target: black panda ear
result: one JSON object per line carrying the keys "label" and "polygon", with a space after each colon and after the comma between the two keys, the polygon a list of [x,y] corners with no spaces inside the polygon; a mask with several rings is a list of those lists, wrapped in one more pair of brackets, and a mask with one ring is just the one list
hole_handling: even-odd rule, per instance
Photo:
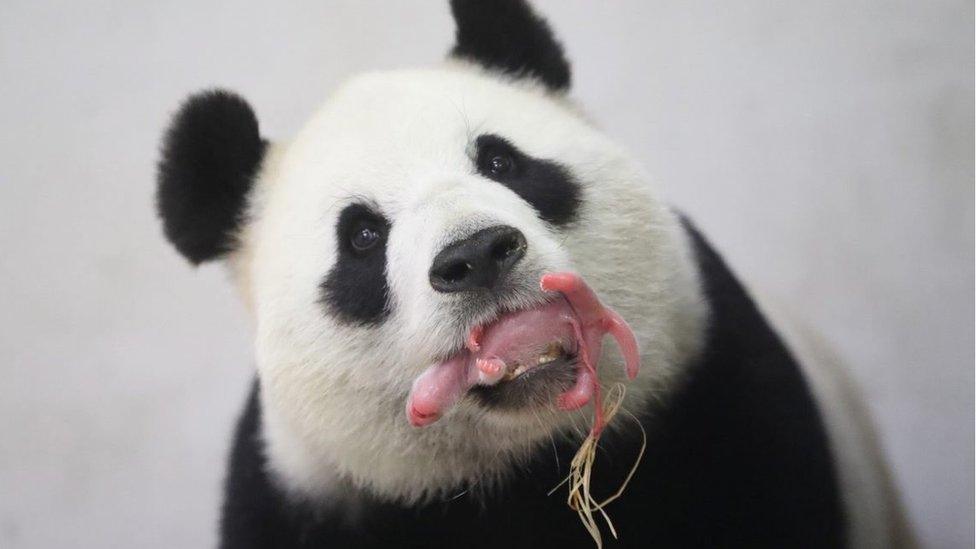
{"label": "black panda ear", "polygon": [[524,0],[451,0],[450,4],[456,24],[456,44],[451,52],[452,56],[473,60],[488,68],[519,76],[529,76],[537,78],[553,91],[563,91],[570,87],[570,66],[563,53],[562,47],[553,35],[548,23],[536,14]]}
{"label": "black panda ear", "polygon": [[174,117],[164,137],[158,169],[156,202],[166,236],[179,251],[194,264],[213,259],[231,250],[234,245],[234,233],[243,220],[248,195],[264,154],[266,142],[261,139],[257,119],[245,100],[230,92],[214,90],[195,94],[186,100]]}

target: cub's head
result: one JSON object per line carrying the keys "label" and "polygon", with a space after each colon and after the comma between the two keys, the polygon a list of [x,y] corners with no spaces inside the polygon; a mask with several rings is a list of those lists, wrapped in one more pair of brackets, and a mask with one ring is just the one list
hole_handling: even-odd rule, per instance
{"label": "cub's head", "polygon": [[[284,487],[308,497],[339,498],[352,485],[390,499],[417,501],[473,485],[490,486],[551,437],[575,436],[587,426],[588,411],[561,412],[553,401],[575,381],[574,355],[560,348],[495,385],[472,387],[435,424],[414,428],[404,410],[414,382],[428,368],[462,352],[472,329],[542,307],[554,299],[538,286],[544,272],[569,271],[580,274],[604,301],[626,319],[636,333],[644,369],[630,385],[625,405],[635,411],[668,390],[668,382],[697,349],[701,338],[702,306],[690,254],[675,216],[654,195],[640,166],[589,122],[568,96],[570,68],[548,26],[522,1],[455,0],[450,4],[457,24],[456,42],[447,61],[437,67],[362,74],[339,87],[293,140],[272,142],[261,136],[255,115],[244,99],[223,91],[204,92],[186,100],[165,137],[159,175],[158,204],[167,237],[192,263],[226,260],[255,319],[263,436],[270,465]],[[608,343],[600,376],[605,384],[619,378],[620,352]]]}

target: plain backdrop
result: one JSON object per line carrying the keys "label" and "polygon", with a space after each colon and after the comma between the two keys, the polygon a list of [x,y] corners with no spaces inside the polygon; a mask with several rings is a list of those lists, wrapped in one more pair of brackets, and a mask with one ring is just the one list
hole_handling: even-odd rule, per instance
{"label": "plain backdrop", "polygon": [[[152,206],[158,139],[171,112],[188,92],[215,85],[235,89],[251,100],[267,137],[290,137],[340,80],[359,70],[429,64],[443,57],[453,33],[445,1],[167,2],[4,0],[0,4],[0,543],[1,547],[206,547],[214,545],[219,486],[231,428],[253,373],[249,319],[218,265],[192,270],[164,241]],[[694,1],[539,1],[574,61],[574,94],[604,129],[644,160],[667,199],[693,217],[751,287],[775,297],[820,331],[850,365],[872,412],[915,528],[927,548],[969,547],[973,545],[974,232],[973,4],[967,0]]]}

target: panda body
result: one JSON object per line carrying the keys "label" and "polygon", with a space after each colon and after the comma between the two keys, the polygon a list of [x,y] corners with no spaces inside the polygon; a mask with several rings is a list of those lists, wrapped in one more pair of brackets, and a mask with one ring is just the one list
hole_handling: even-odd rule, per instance
{"label": "panda body", "polygon": [[[607,547],[845,547],[844,513],[827,438],[800,369],[723,262],[689,224],[713,317],[705,351],[690,369],[666,407],[636,413],[648,427],[647,454],[621,500],[607,508],[621,539],[607,542]],[[501,489],[476,497],[465,491],[411,507],[387,502],[351,487],[340,497],[341,505],[324,507],[293,496],[276,484],[269,470],[261,436],[260,386],[256,383],[237,428],[229,465],[221,526],[222,547],[593,547],[593,543],[565,501],[565,491],[546,494],[563,480],[577,445],[563,440],[538,448]],[[614,431],[604,441],[593,490],[608,495],[622,482],[642,442],[635,432]]]}
{"label": "panda body", "polygon": [[[459,30],[450,61],[439,67],[371,73],[356,77],[336,91],[291,142],[271,143],[261,137],[255,115],[243,99],[226,92],[206,92],[187,100],[165,136],[157,202],[167,236],[192,263],[225,258],[256,321],[257,378],[236,430],[226,483],[220,531],[221,547],[588,547],[594,544],[557,488],[589,425],[592,406],[575,411],[557,410],[558,395],[579,376],[573,356],[506,383],[473,389],[435,423],[419,429],[405,420],[404,403],[424,369],[459,353],[470,330],[550,302],[537,283],[546,272],[576,271],[634,329],[645,368],[628,384],[624,407],[601,438],[592,491],[609,496],[626,477],[646,430],[647,452],[623,496],[607,508],[620,539],[603,532],[605,545],[624,547],[881,547],[889,541],[884,512],[867,528],[845,487],[853,477],[838,468],[836,437],[827,431],[805,373],[731,272],[692,225],[658,200],[640,165],[595,128],[567,96],[570,68],[547,24],[522,1],[450,3]],[[518,258],[503,265],[495,255],[470,257],[450,290],[434,281],[438,258],[450,247],[474,254],[474,241],[500,230],[524,241]],[[603,385],[624,381],[618,349],[608,346],[599,364]]]}

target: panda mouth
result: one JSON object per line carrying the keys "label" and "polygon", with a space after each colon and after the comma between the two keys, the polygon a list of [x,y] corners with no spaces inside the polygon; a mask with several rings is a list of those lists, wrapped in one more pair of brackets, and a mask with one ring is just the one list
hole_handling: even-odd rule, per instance
{"label": "panda mouth", "polygon": [[553,341],[547,345],[544,352],[538,355],[534,362],[529,362],[524,364],[516,360],[510,364],[506,364],[505,370],[500,380],[500,383],[509,382],[521,376],[530,370],[539,367],[549,364],[561,359],[565,360],[569,356],[569,352],[564,348],[561,342],[557,341]]}
{"label": "panda mouth", "polygon": [[627,377],[634,378],[640,365],[635,336],[619,315],[602,305],[596,295],[579,276],[571,273],[556,273],[542,276],[540,287],[551,295],[550,301],[538,307],[507,313],[487,325],[475,326],[470,330],[463,349],[453,356],[431,366],[415,380],[407,401],[407,416],[412,426],[421,427],[433,423],[470,391],[487,403],[515,405],[552,403],[560,410],[574,410],[587,404],[599,390],[595,366],[599,361],[604,335],[609,333],[616,338],[625,358]]}

